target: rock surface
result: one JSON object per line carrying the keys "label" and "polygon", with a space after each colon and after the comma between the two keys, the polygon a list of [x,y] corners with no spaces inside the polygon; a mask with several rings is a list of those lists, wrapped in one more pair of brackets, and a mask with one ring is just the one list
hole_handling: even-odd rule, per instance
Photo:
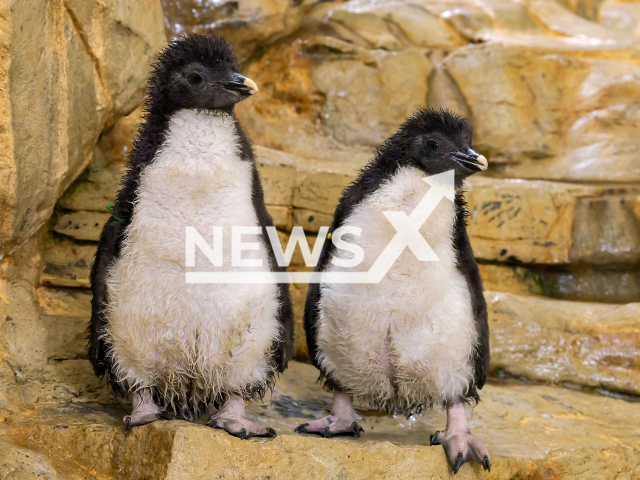
{"label": "rock surface", "polygon": [[257,47],[262,47],[267,43],[291,33],[298,28],[302,15],[302,10],[299,6],[300,1],[286,0],[240,0],[236,1],[224,0],[162,0],[167,35],[172,38],[193,32],[218,34],[230,41],[240,62],[247,60]]}
{"label": "rock surface", "polygon": [[0,194],[0,252],[6,253],[35,234],[50,216],[59,197],[87,165],[102,130],[121,116],[131,111],[140,103],[151,58],[166,40],[162,27],[162,11],[158,0],[124,1],[71,0],[57,1],[34,0],[29,2],[9,1],[0,5],[0,16],[6,26],[0,38],[2,82],[1,88],[0,125],[2,149],[0,156],[1,185]]}
{"label": "rock surface", "polygon": [[[182,421],[160,422],[137,428],[127,435],[122,431],[121,416],[127,410],[103,405],[37,407],[30,416],[7,418],[0,426],[0,438],[6,444],[12,443],[14,455],[36,457],[24,470],[40,468],[56,478],[55,472],[65,472],[68,478],[114,478],[181,479],[216,478],[232,474],[236,478],[386,478],[400,474],[402,478],[454,478],[451,468],[441,446],[429,447],[429,435],[445,426],[444,412],[438,409],[424,411],[409,418],[390,416],[363,409],[365,433],[358,439],[325,439],[292,433],[297,424],[322,416],[330,406],[330,395],[321,391],[315,382],[317,371],[310,366],[294,362],[277,383],[276,391],[261,404],[254,401],[248,412],[255,421],[277,428],[276,439],[243,441],[202,425]],[[455,478],[584,478],[610,478],[612,464],[626,479],[638,476],[640,431],[635,420],[640,419],[640,405],[554,387],[513,385],[488,385],[482,392],[482,401],[470,414],[470,429],[486,442],[491,454],[492,471],[488,475],[475,463],[464,465]]]}
{"label": "rock surface", "polygon": [[512,375],[552,383],[569,383],[639,395],[640,391],[640,352],[638,348],[640,341],[640,304],[612,305],[551,300],[544,298],[486,291],[485,296],[488,306],[491,337],[491,369],[504,371]]}
{"label": "rock surface", "polygon": [[[343,2],[163,0],[167,30],[171,36],[188,31],[221,32],[233,42],[245,72],[259,84],[260,93],[240,105],[238,114],[255,145],[268,208],[285,243],[294,224],[304,228],[312,239],[321,226],[329,225],[341,191],[371,157],[375,147],[418,106],[448,107],[472,120],[477,148],[490,159],[491,170],[468,181],[469,231],[487,291],[492,345],[491,379],[471,417],[471,429],[487,442],[492,453],[492,473],[486,474],[476,465],[463,466],[459,478],[640,478],[638,403],[639,376],[640,234],[640,169],[638,135],[638,2],[610,0],[347,1]],[[197,424],[162,422],[123,434],[120,423],[128,402],[115,400],[86,360],[86,326],[91,298],[88,277],[100,228],[109,213],[140,113],[139,103],[150,56],[164,41],[158,0],[39,0],[0,4],[0,18],[11,28],[0,29],[0,112],[0,176],[0,260],[0,476],[12,478],[209,478],[216,475],[250,478],[390,478],[453,478],[441,447],[427,447],[429,434],[444,426],[443,411],[433,410],[405,420],[366,411],[366,432],[361,439],[328,440],[290,434],[295,424],[323,415],[330,398],[315,385],[315,370],[294,362],[281,379],[273,396],[250,406],[250,415],[279,429],[273,441],[240,441]],[[295,283],[291,289],[294,302],[296,359],[309,360],[301,322],[307,285]],[[297,248],[289,271],[308,271]]]}

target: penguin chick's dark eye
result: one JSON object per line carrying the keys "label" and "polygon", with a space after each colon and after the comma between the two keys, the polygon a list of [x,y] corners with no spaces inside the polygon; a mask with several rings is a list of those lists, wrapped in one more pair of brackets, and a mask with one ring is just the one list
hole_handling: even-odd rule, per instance
{"label": "penguin chick's dark eye", "polygon": [[430,141],[427,141],[426,145],[429,150],[434,151],[438,150],[440,147],[439,143],[437,141],[433,140],[428,140]]}
{"label": "penguin chick's dark eye", "polygon": [[197,85],[201,83],[202,83],[203,80],[201,75],[197,73],[192,73],[188,78],[189,82],[193,85]]}

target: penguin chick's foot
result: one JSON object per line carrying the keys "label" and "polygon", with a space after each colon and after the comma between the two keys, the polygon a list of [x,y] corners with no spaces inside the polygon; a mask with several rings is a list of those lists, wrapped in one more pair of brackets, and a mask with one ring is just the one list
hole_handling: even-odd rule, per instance
{"label": "penguin chick's foot", "polygon": [[295,432],[300,433],[310,433],[319,435],[328,438],[339,435],[360,437],[360,433],[364,431],[355,420],[365,420],[354,408],[351,396],[340,392],[335,392],[332,408],[330,415],[321,419],[315,420],[311,422],[302,424],[295,428]]}
{"label": "penguin chick's foot", "polygon": [[211,415],[207,423],[210,428],[222,429],[232,435],[242,439],[253,437],[276,437],[276,432],[273,428],[269,428],[250,421],[246,415],[244,400],[238,396],[230,396],[217,412]]}
{"label": "penguin chick's foot", "polygon": [[150,389],[146,388],[138,391],[133,394],[132,403],[133,409],[131,414],[123,417],[124,429],[128,430],[134,427],[144,425],[159,420],[170,420],[171,418],[164,410],[155,403]]}
{"label": "penguin chick's foot", "polygon": [[457,403],[447,409],[447,425],[445,431],[437,431],[431,438],[431,445],[442,445],[450,461],[455,475],[465,462],[472,459],[475,460],[483,466],[485,470],[491,471],[490,457],[487,448],[482,441],[470,433],[467,423],[466,413],[462,403]]}

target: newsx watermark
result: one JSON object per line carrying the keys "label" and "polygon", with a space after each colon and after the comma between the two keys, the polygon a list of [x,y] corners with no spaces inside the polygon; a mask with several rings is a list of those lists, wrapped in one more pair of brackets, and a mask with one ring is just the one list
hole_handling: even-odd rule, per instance
{"label": "newsx watermark", "polygon": [[[233,227],[231,234],[231,266],[247,268],[241,271],[186,271],[186,282],[195,284],[250,283],[379,283],[384,277],[405,248],[409,248],[419,261],[440,261],[419,230],[443,198],[453,202],[455,197],[454,170],[422,178],[430,187],[409,216],[403,211],[383,211],[384,215],[397,231],[368,271],[288,272],[265,272],[262,258],[242,258],[242,252],[261,248],[257,242],[242,242],[242,235],[260,235],[263,231],[262,227]],[[358,237],[363,230],[355,226],[343,226],[332,232],[331,239],[327,238],[329,227],[320,227],[312,252],[309,246],[302,227],[293,227],[287,247],[283,250],[275,227],[265,227],[278,264],[281,268],[290,264],[296,245],[299,245],[307,266],[314,267],[317,263],[325,241],[332,241],[336,249],[351,253],[351,258],[340,258],[334,255],[330,262],[337,266],[347,268],[357,267],[364,260],[364,252],[360,246],[346,241],[343,237],[348,234]],[[213,246],[193,227],[186,226],[186,268],[196,267],[196,246],[215,267],[221,267],[223,263],[223,227],[213,226]]]}

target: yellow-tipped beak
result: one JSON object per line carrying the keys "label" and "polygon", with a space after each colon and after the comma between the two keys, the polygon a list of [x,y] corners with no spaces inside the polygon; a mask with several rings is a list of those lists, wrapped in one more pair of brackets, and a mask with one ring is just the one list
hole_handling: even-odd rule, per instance
{"label": "yellow-tipped beak", "polygon": [[243,82],[245,86],[247,86],[250,90],[249,94],[253,95],[259,91],[257,84],[250,78],[245,78],[244,82]]}
{"label": "yellow-tipped beak", "polygon": [[482,165],[482,170],[486,170],[488,167],[488,160],[483,155],[479,155],[477,159],[477,162]]}

